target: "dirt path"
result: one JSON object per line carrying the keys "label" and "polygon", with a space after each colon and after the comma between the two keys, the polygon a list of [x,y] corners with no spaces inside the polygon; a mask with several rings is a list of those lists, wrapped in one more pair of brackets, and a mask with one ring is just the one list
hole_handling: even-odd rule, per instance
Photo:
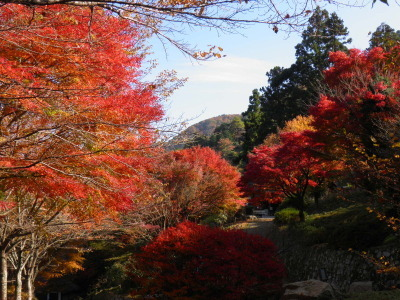
{"label": "dirt path", "polygon": [[273,222],[274,218],[270,217],[271,218],[264,218],[256,219],[238,223],[230,227],[230,228],[242,230],[250,234],[261,236],[266,238],[273,242],[279,251],[284,251],[292,246],[293,241],[283,229],[283,231]]}
{"label": "dirt path", "polygon": [[232,228],[244,230],[246,232],[250,234],[257,235],[268,238],[273,236],[277,229],[276,225],[273,222],[273,217],[269,217],[271,218],[263,218],[252,220],[250,220],[233,225]]}

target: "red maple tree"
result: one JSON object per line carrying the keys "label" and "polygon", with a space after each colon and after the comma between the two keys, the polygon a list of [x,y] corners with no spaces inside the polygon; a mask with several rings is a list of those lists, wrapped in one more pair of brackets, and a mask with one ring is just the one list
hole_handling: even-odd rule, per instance
{"label": "red maple tree", "polygon": [[[132,196],[140,190],[146,173],[146,156],[151,150],[150,146],[155,137],[155,133],[151,125],[163,115],[156,93],[157,85],[142,83],[140,67],[142,59],[138,31],[129,22],[99,8],[58,5],[36,7],[12,4],[0,6],[1,25],[0,56],[0,186],[1,229],[0,242],[2,276],[1,280],[2,300],[7,298],[7,254],[23,242],[28,250],[35,240],[29,238],[32,233],[51,238],[52,232],[47,225],[69,223],[78,220],[100,219],[106,216],[114,216],[117,211],[130,208]],[[21,284],[16,290],[16,299],[21,298]],[[28,284],[33,285],[31,275]],[[34,295],[31,288],[28,295]]]}
{"label": "red maple tree", "polygon": [[146,151],[140,151],[148,146],[154,136],[150,128],[151,122],[158,120],[162,113],[152,87],[140,82],[140,53],[136,53],[138,34],[129,23],[101,10],[61,5],[46,7],[28,7],[20,5],[4,5],[0,9],[2,37],[0,42],[1,78],[0,130],[2,134],[0,142],[0,175],[2,188],[7,191],[17,187],[40,197],[74,199],[73,203],[84,203],[86,212],[92,202],[97,213],[105,212],[101,208],[123,208],[129,204],[129,194],[135,190],[138,179],[135,169],[140,168]]}
{"label": "red maple tree", "polygon": [[399,70],[398,66],[400,61],[400,47],[398,46],[386,52],[381,48],[376,48],[366,51],[354,49],[347,54],[340,52],[332,53],[330,57],[333,66],[325,72],[326,81],[329,87],[328,91],[310,111],[314,120],[312,124],[317,130],[315,136],[318,141],[325,143],[324,152],[333,158],[342,160],[347,166],[348,179],[357,185],[370,192],[381,200],[385,199],[391,202],[400,195],[398,176],[399,164],[399,143],[400,137],[399,132],[400,124],[399,120],[400,108],[399,102],[400,90]]}
{"label": "red maple tree", "polygon": [[210,216],[222,214],[227,218],[231,217],[244,204],[238,185],[240,174],[236,168],[232,166],[215,151],[207,147],[194,147],[165,153],[158,158],[154,160],[154,167],[151,173],[152,175],[145,190],[138,200],[135,219],[143,219],[143,223],[150,223],[165,228],[175,225],[186,220],[198,222]]}
{"label": "red maple tree", "polygon": [[278,203],[287,198],[293,206],[299,210],[300,221],[304,221],[304,207],[305,197],[309,189],[318,187],[339,165],[328,161],[319,155],[322,144],[316,143],[313,138],[314,131],[303,131],[301,132],[288,132],[280,134],[280,138],[281,144],[274,146],[262,146],[255,148],[253,152],[249,156],[249,161],[242,179],[242,184],[247,195],[250,195],[250,201],[255,204],[265,201],[272,203]]}

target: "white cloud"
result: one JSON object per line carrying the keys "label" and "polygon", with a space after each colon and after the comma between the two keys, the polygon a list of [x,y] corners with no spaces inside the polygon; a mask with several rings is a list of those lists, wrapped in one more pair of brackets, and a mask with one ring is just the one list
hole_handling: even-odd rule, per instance
{"label": "white cloud", "polygon": [[[229,56],[213,61],[202,62],[201,64],[192,64],[188,63],[182,64],[176,69],[179,77],[189,77],[189,81],[172,96],[167,114],[172,117],[184,115],[188,119],[200,115],[202,119],[215,116],[222,114],[240,113],[246,110],[248,103],[248,99],[253,89],[259,88],[267,84],[267,78],[264,74],[275,65],[274,64],[264,60],[234,56]],[[189,123],[199,122],[199,119],[193,121]]]}
{"label": "white cloud", "polygon": [[190,65],[186,64],[182,68],[178,68],[178,73],[188,77],[190,82],[217,83],[253,84],[257,87],[257,83],[266,82],[265,72],[272,67],[272,64],[264,60],[255,59],[235,56],[228,56],[212,61],[201,62],[201,65]]}

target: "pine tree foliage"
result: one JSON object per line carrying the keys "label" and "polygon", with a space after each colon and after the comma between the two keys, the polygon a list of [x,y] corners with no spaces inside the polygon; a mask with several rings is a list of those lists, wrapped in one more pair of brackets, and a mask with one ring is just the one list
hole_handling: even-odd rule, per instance
{"label": "pine tree foliage", "polygon": [[[263,142],[264,138],[269,134],[276,132],[285,125],[285,122],[294,118],[298,115],[307,113],[309,107],[318,100],[318,95],[323,77],[323,73],[330,65],[328,59],[330,51],[347,51],[346,44],[351,42],[351,39],[347,38],[348,32],[341,19],[334,13],[330,14],[318,7],[310,18],[308,27],[302,33],[303,41],[296,46],[296,62],[288,68],[276,67],[267,72],[268,86],[262,88],[258,91],[253,91],[248,109],[243,115],[250,115],[254,118],[244,118],[246,132],[246,136],[244,148],[247,152]],[[254,95],[257,95],[257,111],[255,108]]]}

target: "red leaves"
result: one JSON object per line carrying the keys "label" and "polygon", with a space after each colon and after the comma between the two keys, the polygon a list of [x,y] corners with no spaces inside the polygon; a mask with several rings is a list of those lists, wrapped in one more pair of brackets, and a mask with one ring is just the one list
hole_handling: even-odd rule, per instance
{"label": "red leaves", "polygon": [[164,211],[164,226],[172,226],[187,219],[197,221],[216,213],[223,211],[234,213],[243,204],[237,184],[240,176],[239,172],[213,150],[209,148],[194,147],[189,149],[180,150],[167,153],[158,160],[156,160],[153,175],[155,179],[147,189],[150,194],[148,197],[153,202],[158,200],[160,209]]}
{"label": "red leaves", "polygon": [[256,204],[260,201],[266,201],[272,203],[280,202],[286,197],[298,200],[302,200],[308,187],[314,187],[318,185],[317,183],[327,176],[327,172],[321,172],[329,166],[320,158],[316,157],[315,153],[319,150],[322,145],[315,142],[312,137],[314,132],[308,131],[301,132],[291,132],[280,134],[282,144],[274,147],[261,146],[255,149],[253,153],[249,155],[249,162],[243,177],[246,192]]}
{"label": "red leaves", "polygon": [[321,95],[319,102],[310,109],[314,131],[297,133],[291,132],[280,135],[282,145],[271,147],[263,146],[256,148],[249,158],[249,163],[243,178],[246,192],[253,200],[275,202],[283,199],[296,200],[299,210],[307,188],[318,186],[323,180],[340,170],[351,168],[352,179],[374,193],[387,193],[387,197],[393,199],[397,197],[399,161],[399,121],[400,107],[399,103],[400,89],[399,79],[400,45],[385,53],[382,48],[375,48],[369,51],[351,50],[348,54],[341,52],[331,53],[332,67],[325,72],[325,77],[330,89],[326,95]]}
{"label": "red leaves", "polygon": [[177,227],[167,229],[148,245],[143,248],[141,253],[134,257],[133,267],[141,272],[140,278],[132,275],[139,283],[140,287],[134,294],[151,296],[160,295],[167,297],[187,297],[199,299],[236,299],[265,297],[275,293],[281,288],[284,268],[281,262],[277,257],[275,246],[268,240],[260,237],[250,235],[238,230],[225,230],[197,225],[189,222],[180,223]]}
{"label": "red leaves", "polygon": [[[333,66],[325,72],[326,81],[332,89],[328,96],[322,96],[320,102],[314,107],[310,111],[316,121],[312,124],[321,132],[325,131],[332,132],[332,128],[345,128],[347,132],[360,133],[366,129],[371,131],[373,126],[372,122],[381,122],[391,118],[399,112],[399,107],[397,98],[399,97],[398,80],[397,75],[399,70],[393,69],[392,62],[400,59],[400,54],[397,47],[386,53],[379,47],[364,52],[354,49],[347,54],[340,52],[331,53],[331,59]],[[371,132],[365,134],[371,135]]]}
{"label": "red leaves", "polygon": [[320,102],[309,110],[314,119],[313,125],[317,130],[315,138],[326,145],[324,151],[327,156],[343,161],[351,171],[352,176],[351,180],[375,194],[385,195],[390,200],[397,198],[398,172],[399,168],[397,158],[399,157],[397,143],[399,139],[398,130],[399,126],[398,117],[400,113],[399,96],[400,96],[399,79],[400,46],[396,46],[386,53],[382,48],[375,48],[368,51],[353,50],[348,54],[337,52],[331,54],[332,67],[325,72],[327,82],[330,88],[326,96],[321,96]]}
{"label": "red leaves", "polygon": [[147,128],[161,117],[162,113],[158,98],[147,85],[139,81],[141,56],[138,46],[138,32],[126,21],[100,9],[65,5],[31,7],[9,4],[0,7],[2,38],[0,42],[0,97],[0,130],[2,134],[0,138],[0,175],[4,188],[16,187],[39,197],[62,198],[71,199],[77,209],[81,202],[81,215],[90,210],[87,205],[92,205],[94,215],[106,214],[129,206],[132,197],[143,179],[135,172],[143,171],[149,146],[155,134]]}

